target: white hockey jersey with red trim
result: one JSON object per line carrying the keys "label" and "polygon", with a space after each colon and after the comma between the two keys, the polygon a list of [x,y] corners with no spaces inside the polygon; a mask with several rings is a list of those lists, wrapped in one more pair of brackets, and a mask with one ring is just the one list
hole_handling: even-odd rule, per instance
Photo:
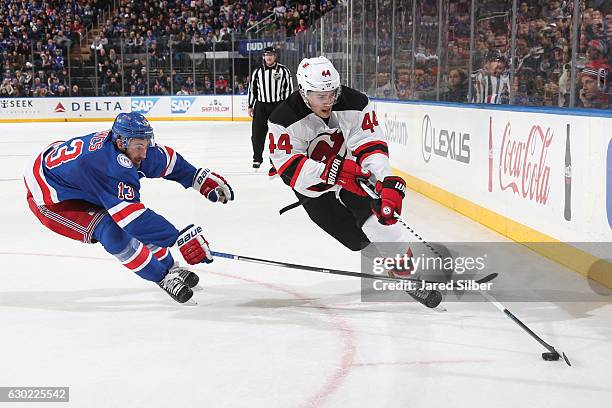
{"label": "white hockey jersey with red trim", "polygon": [[316,197],[330,191],[339,190],[339,186],[326,184],[321,177],[327,161],[336,155],[354,160],[366,170],[371,172],[378,181],[391,174],[388,156],[388,148],[378,124],[375,111],[367,96],[351,88],[343,86],[339,100],[333,107],[331,117],[325,121],[313,113],[305,104],[299,92],[295,92],[271,114],[268,125],[269,129],[267,141],[271,159],[283,181],[297,192],[309,197]]}

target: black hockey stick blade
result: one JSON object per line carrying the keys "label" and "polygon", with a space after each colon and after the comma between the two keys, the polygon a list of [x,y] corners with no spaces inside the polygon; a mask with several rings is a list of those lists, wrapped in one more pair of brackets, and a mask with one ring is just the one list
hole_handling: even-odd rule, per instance
{"label": "black hockey stick blade", "polygon": [[475,281],[475,282],[479,284],[483,283],[486,283],[494,279],[498,276],[498,273],[492,273],[490,274],[485,276]]}
{"label": "black hockey stick blade", "polygon": [[564,360],[568,366],[571,366],[571,364],[568,358],[564,352],[562,352],[562,356]]}

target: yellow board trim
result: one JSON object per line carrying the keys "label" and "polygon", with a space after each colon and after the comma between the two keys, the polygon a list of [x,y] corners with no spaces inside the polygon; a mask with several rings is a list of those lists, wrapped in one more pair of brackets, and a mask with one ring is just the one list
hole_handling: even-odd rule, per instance
{"label": "yellow board trim", "polygon": [[[0,119],[0,123],[38,123],[61,122],[103,122],[114,121],[114,117],[102,118],[94,118],[91,117],[87,118],[30,118],[8,119]],[[150,121],[236,121],[249,122],[253,119],[249,118],[239,117],[235,118],[229,117],[152,117],[147,119]]]}
{"label": "yellow board trim", "polygon": [[395,173],[405,179],[409,188],[445,206],[454,210],[511,239],[524,245],[543,256],[611,289],[612,289],[612,264],[587,252],[549,236],[495,212],[404,172],[394,168]]}

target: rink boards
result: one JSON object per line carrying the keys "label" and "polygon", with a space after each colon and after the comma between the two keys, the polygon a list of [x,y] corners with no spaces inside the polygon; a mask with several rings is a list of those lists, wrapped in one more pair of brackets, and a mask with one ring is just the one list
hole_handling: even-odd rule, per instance
{"label": "rink boards", "polygon": [[[536,250],[582,274],[612,288],[612,273],[608,263],[599,260],[611,258],[605,246],[595,246],[589,243],[612,242],[612,115],[597,111],[558,109],[514,108],[486,105],[478,105],[375,101],[378,122],[389,143],[392,163],[395,169],[405,177],[412,188],[512,239],[521,242],[558,242],[553,246],[531,246]],[[138,111],[152,120],[198,120],[249,121],[246,95],[201,96],[106,97],[74,98],[28,98],[0,99],[0,122],[37,122],[110,121],[120,112]]]}
{"label": "rink boards", "polygon": [[[612,242],[612,117],[586,116],[595,113],[575,110],[539,110],[527,108],[515,109],[471,105],[471,106],[376,101],[378,121],[388,140],[393,167],[407,179],[410,187],[517,241],[533,243],[531,247],[578,272],[612,288],[610,264],[600,259],[610,259],[609,246],[592,243]],[[543,242],[557,242],[558,245],[536,245]]]}
{"label": "rink boards", "polygon": [[89,97],[27,98],[0,99],[0,122],[46,122],[103,121],[112,120],[119,112],[140,112],[152,120],[162,120],[166,121],[181,120],[193,121],[198,120],[250,120],[247,110],[247,95],[205,95],[203,96],[160,96],[138,97]]}

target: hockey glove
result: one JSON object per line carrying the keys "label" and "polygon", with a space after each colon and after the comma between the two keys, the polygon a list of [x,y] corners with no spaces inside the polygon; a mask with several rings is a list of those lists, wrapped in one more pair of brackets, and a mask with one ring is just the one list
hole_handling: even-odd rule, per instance
{"label": "hockey glove", "polygon": [[373,201],[372,210],[377,217],[380,223],[384,225],[392,225],[396,223],[395,212],[400,216],[402,209],[402,201],[405,196],[406,184],[402,178],[395,176],[386,176],[382,182],[377,182],[377,183],[375,188],[381,199]]}
{"label": "hockey glove", "polygon": [[346,159],[338,155],[329,159],[321,176],[325,183],[332,185],[337,185],[359,196],[367,196],[367,194],[359,184],[359,181],[366,181],[371,175],[370,171],[366,172],[356,162],[349,159]]}
{"label": "hockey glove", "polygon": [[224,178],[208,169],[204,169],[200,168],[196,173],[193,180],[193,187],[212,202],[220,202],[224,204],[234,199],[234,193],[231,187]]}
{"label": "hockey glove", "polygon": [[179,238],[177,239],[176,244],[186,262],[192,265],[200,263],[211,263],[213,260],[212,255],[207,242],[203,235],[202,227],[191,224],[183,229],[179,234]]}

